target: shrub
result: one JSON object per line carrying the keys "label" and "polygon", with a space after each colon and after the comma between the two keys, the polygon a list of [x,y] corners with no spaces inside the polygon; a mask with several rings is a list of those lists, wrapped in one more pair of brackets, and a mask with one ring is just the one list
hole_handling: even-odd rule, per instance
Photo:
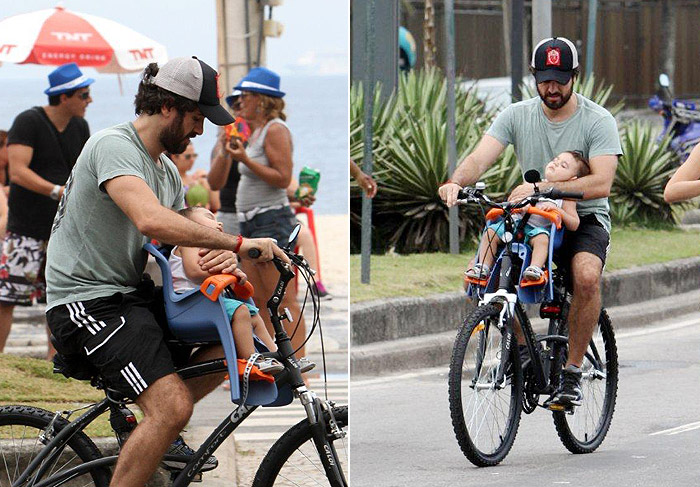
{"label": "shrub", "polygon": [[665,186],[676,168],[675,156],[669,149],[670,136],[667,136],[657,142],[657,135],[652,125],[647,122],[633,121],[622,128],[621,143],[623,154],[620,158],[610,197],[611,216],[615,222],[621,224],[659,222],[674,223],[674,216],[672,206],[664,201],[663,194]]}

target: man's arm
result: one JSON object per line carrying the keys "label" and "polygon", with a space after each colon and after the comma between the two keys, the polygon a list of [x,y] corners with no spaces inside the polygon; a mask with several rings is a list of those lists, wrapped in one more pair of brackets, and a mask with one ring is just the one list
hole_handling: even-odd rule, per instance
{"label": "man's arm", "polygon": [[[33,155],[33,147],[20,144],[13,144],[8,146],[9,172],[11,181],[29,190],[49,197],[55,185],[55,184],[48,181],[29,168],[30,163]],[[63,190],[62,185],[59,195],[61,197]]]}
{"label": "man's arm", "polygon": [[454,206],[458,192],[461,187],[471,185],[478,181],[482,174],[488,170],[498,158],[506,147],[494,137],[489,135],[484,135],[473,152],[468,155],[460,164],[456,169],[450,179],[450,183],[442,185],[439,189],[439,195],[446,203],[448,207]]}
{"label": "man's arm", "polygon": [[[237,236],[226,234],[196,223],[161,205],[155,195],[143,180],[135,176],[119,176],[105,182],[104,187],[110,197],[134,224],[142,234],[164,243],[186,247],[202,247],[213,249],[235,250],[239,240]],[[265,261],[271,260],[276,255],[286,262],[290,262],[287,256],[269,239],[245,239],[238,252],[241,257],[249,259],[248,250],[257,249],[261,252],[261,257],[252,260]]]}
{"label": "man's arm", "polygon": [[[610,194],[618,162],[618,155],[601,155],[590,159],[589,164],[591,171],[589,175],[568,181],[552,183],[544,181],[537,184],[540,191],[548,189],[553,187],[563,191],[576,192],[583,192],[583,199],[586,200],[608,197]],[[534,193],[533,185],[529,183],[524,183],[513,190],[508,199],[510,201],[518,201]]]}

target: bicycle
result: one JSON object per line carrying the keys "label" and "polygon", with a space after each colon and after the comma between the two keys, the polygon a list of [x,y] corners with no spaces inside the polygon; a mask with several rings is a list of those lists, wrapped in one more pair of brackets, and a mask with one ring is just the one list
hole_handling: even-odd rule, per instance
{"label": "bicycle", "polygon": [[[557,213],[534,208],[537,202],[555,199],[582,199],[581,193],[567,193],[553,189],[540,192],[535,185],[535,194],[518,202],[496,203],[483,193],[486,185],[477,182],[476,188],[461,189],[458,204],[476,203],[490,207],[487,219],[502,217],[505,228],[503,239],[505,243],[487,280],[471,283],[467,292],[478,300],[477,307],[460,327],[453,350],[449,372],[449,400],[452,423],[460,448],[468,459],[477,466],[493,466],[504,460],[513,445],[523,411],[528,414],[545,405],[539,401],[541,395],[551,396],[558,386],[560,372],[567,360],[568,342],[568,314],[571,295],[565,271],[559,267],[553,271],[552,254],[556,244],[562,241],[561,220]],[[571,453],[591,453],[599,447],[609,430],[615,406],[618,378],[617,348],[611,322],[605,310],[601,309],[597,326],[584,358],[582,385],[584,396],[582,405],[576,408],[553,410],[553,419],[560,440]],[[551,278],[543,285],[526,287],[523,281],[515,281],[529,264],[531,249],[523,243],[523,230],[530,214],[540,214],[552,222],[547,270]],[[546,334],[535,333],[523,305],[540,303],[540,317],[549,320]],[[518,323],[526,344],[526,352],[521,353],[514,340]],[[525,179],[533,184],[539,182],[539,173],[527,171]],[[519,223],[512,216],[529,205]]]}
{"label": "bicycle", "polygon": [[[335,487],[347,487],[346,473],[348,465],[348,409],[320,397],[306,388],[290,339],[282,324],[283,319],[293,320],[287,308],[282,315],[278,309],[288,283],[294,276],[294,266],[307,282],[308,289],[304,305],[310,294],[314,309],[312,326],[307,341],[318,325],[320,333],[319,299],[313,290],[313,271],[303,257],[292,252],[300,225],[290,234],[289,245],[283,249],[291,261],[291,266],[276,257],[273,262],[280,275],[277,286],[267,303],[279,351],[271,353],[259,341],[256,345],[263,355],[276,358],[285,365],[285,370],[276,376],[274,384],[261,381],[250,381],[250,366],[246,367],[241,381],[231,380],[232,399],[237,396],[238,407],[219,424],[192,457],[165,454],[164,459],[187,463],[183,469],[169,472],[173,487],[183,487],[202,479],[200,470],[205,462],[234,430],[261,405],[278,406],[289,404],[295,395],[303,404],[307,417],[292,427],[277,440],[261,462],[253,482],[254,487],[290,485],[329,485]],[[34,407],[17,405],[0,407],[0,487],[52,487],[60,485],[93,485],[97,487],[108,487],[111,475],[110,467],[116,464],[117,455],[104,456],[94,441],[84,433],[84,429],[99,416],[110,410],[110,423],[120,447],[136,425],[136,419],[127,406],[128,402],[118,391],[111,389],[98,374],[88,373],[75,378],[91,380],[92,385],[105,392],[105,400],[76,410],[54,412]],[[183,380],[214,373],[231,372],[230,360],[217,359],[184,367],[176,370]],[[202,302],[218,302],[218,292],[230,290],[234,277],[217,281],[221,276],[215,276],[202,285]],[[56,362],[55,372],[69,369],[70,362],[64,357]],[[70,415],[82,409],[88,409],[74,420],[69,422]],[[225,327],[230,331],[227,317]],[[277,390],[270,395],[270,387]]]}

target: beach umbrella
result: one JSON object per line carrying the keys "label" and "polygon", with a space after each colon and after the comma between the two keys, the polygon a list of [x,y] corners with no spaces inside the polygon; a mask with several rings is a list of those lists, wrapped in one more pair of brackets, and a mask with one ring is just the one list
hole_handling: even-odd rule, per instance
{"label": "beach umbrella", "polygon": [[140,71],[152,62],[164,63],[168,60],[165,46],[131,29],[111,20],[96,16],[67,10],[59,5],[58,7],[8,17],[0,21],[0,62],[25,64],[61,65],[72,61],[82,67],[92,67],[103,73],[126,73]]}

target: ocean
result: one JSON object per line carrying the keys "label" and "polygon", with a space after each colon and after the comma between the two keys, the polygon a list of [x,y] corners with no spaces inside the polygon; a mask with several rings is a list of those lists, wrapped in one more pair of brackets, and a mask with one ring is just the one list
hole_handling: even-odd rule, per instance
{"label": "ocean", "polygon": [[[292,134],[294,146],[294,173],[296,178],[304,165],[320,170],[321,176],[314,212],[319,214],[347,214],[349,198],[348,137],[348,81],[346,76],[299,76],[282,77],[281,90],[285,92],[287,121]],[[134,119],[133,100],[139,79],[137,75],[121,76],[124,95],[120,94],[119,81],[116,75],[95,75],[95,71],[87,70],[86,75],[97,79],[91,87],[93,102],[87,109],[86,117],[92,133],[119,123]],[[0,129],[8,130],[17,114],[31,106],[47,104],[47,99],[43,92],[48,85],[46,78],[18,79],[4,79],[0,78]],[[208,169],[210,154],[216,140],[217,127],[207,121],[202,135],[192,140],[199,156],[194,168]]]}

